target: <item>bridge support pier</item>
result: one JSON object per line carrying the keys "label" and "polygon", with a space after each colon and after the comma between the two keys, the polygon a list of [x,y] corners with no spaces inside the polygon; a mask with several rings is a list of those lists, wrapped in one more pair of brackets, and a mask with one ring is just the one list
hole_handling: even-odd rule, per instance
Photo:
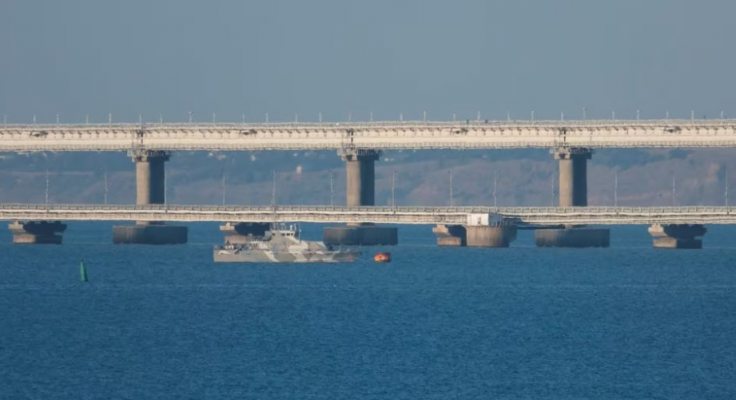
{"label": "bridge support pier", "polygon": [[512,225],[504,225],[500,226],[466,226],[467,245],[469,247],[507,248],[517,237],[517,228]]}
{"label": "bridge support pier", "polygon": [[254,239],[263,238],[266,232],[270,228],[270,224],[266,223],[227,223],[219,227],[225,236],[224,241],[230,244],[244,244],[253,241]]}
{"label": "bridge support pier", "polygon": [[13,244],[62,244],[62,233],[66,230],[67,225],[60,222],[34,221],[25,222],[15,221],[8,225],[9,229],[13,235]]}
{"label": "bridge support pier", "polygon": [[437,242],[438,246],[449,247],[465,247],[467,244],[467,232],[465,226],[461,225],[447,225],[439,224],[431,230],[437,237]]}
{"label": "bridge support pier", "polygon": [[[344,151],[339,154],[346,163],[347,189],[347,206],[351,207],[370,206],[375,206],[375,161],[379,159],[381,152],[377,150],[356,150]],[[377,226],[370,224],[349,224],[345,227],[325,227],[323,231],[323,240],[325,244],[338,245],[362,245],[366,246],[385,245],[398,245],[398,228]]]}
{"label": "bridge support pier", "polygon": [[702,225],[668,225],[654,224],[648,228],[648,232],[653,236],[653,247],[663,249],[702,249],[702,239],[695,238],[704,236],[707,231],[706,227]]}
{"label": "bridge support pier", "polygon": [[[166,203],[165,170],[164,163],[170,159],[170,153],[166,151],[156,151],[137,149],[129,152],[129,156],[136,165],[136,205],[162,204]],[[155,245],[172,244],[183,244],[187,242],[189,229],[185,226],[169,226],[159,222],[138,221],[134,226],[113,226],[113,244],[151,244]]]}
{"label": "bridge support pier", "polygon": [[[559,160],[559,207],[587,207],[587,161],[592,158],[593,150],[586,148],[560,148],[553,150],[554,159]],[[568,226],[563,229],[545,229],[535,231],[535,239],[537,247],[610,247],[610,230],[601,228],[591,228],[575,226]]]}

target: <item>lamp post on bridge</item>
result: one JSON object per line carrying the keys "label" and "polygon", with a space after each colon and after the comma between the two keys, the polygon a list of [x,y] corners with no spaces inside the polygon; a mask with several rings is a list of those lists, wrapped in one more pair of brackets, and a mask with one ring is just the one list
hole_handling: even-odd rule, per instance
{"label": "lamp post on bridge", "polygon": [[453,177],[452,170],[448,170],[449,178],[449,191],[450,203],[450,207],[453,207],[454,205],[453,185]]}
{"label": "lamp post on bridge", "polygon": [[277,171],[273,170],[272,193],[271,205],[275,210],[276,204],[276,172]]}
{"label": "lamp post on bridge", "polygon": [[497,206],[497,171],[494,171],[494,180],[493,191],[492,196],[493,194],[494,208],[498,207]]}
{"label": "lamp post on bridge", "polygon": [[553,207],[555,206],[555,182],[556,174],[552,173],[550,180],[551,197],[551,201],[550,206]]}
{"label": "lamp post on bridge", "polygon": [[397,171],[394,170],[393,172],[392,181],[392,187],[391,192],[392,200],[391,202],[392,208],[395,208],[395,187],[396,181]]}
{"label": "lamp post on bridge", "polygon": [[103,203],[106,205],[107,205],[108,201],[108,187],[107,170],[105,169],[103,173],[104,185]]}
{"label": "lamp post on bridge", "polygon": [[47,167],[45,175],[46,184],[45,193],[45,203],[48,207],[49,201],[49,172]]}
{"label": "lamp post on bridge", "polygon": [[728,199],[729,191],[728,171],[728,169],[726,169],[725,174],[725,188],[724,192],[725,202],[725,206],[728,207],[729,205],[729,197]]}
{"label": "lamp post on bridge", "polygon": [[222,205],[226,205],[226,175],[225,170],[226,169],[222,168],[221,173],[221,185],[222,201]]}
{"label": "lamp post on bridge", "polygon": [[330,170],[330,205],[333,206],[334,206],[334,171],[332,170]]}
{"label": "lamp post on bridge", "polygon": [[168,207],[168,174],[164,173],[164,177],[163,175],[164,181],[164,203],[165,207]]}
{"label": "lamp post on bridge", "polygon": [[674,171],[672,174],[672,192],[671,196],[672,200],[672,206],[674,207],[676,203],[676,179]]}
{"label": "lamp post on bridge", "polygon": [[615,171],[614,180],[614,206],[617,207],[618,207],[618,200],[617,196],[618,184],[618,178],[617,171]]}

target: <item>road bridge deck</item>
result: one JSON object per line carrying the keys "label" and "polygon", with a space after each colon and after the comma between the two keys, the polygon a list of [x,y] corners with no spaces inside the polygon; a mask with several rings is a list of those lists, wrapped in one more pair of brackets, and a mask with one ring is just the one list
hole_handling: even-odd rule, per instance
{"label": "road bridge deck", "polygon": [[302,222],[327,223],[439,224],[465,225],[469,214],[497,213],[509,221],[515,221],[523,225],[556,225],[571,224],[604,225],[691,224],[736,224],[736,207],[572,207],[568,208],[546,207],[354,207],[328,206],[217,206],[185,205],[51,205],[5,204],[0,206],[0,220],[41,221],[152,221],[183,222]]}
{"label": "road bridge deck", "polygon": [[75,125],[53,124],[4,125],[0,127],[0,152],[85,151],[124,151],[133,149],[195,151],[322,150],[354,148],[396,150],[405,149],[494,149],[575,147],[598,148],[667,148],[736,147],[736,120],[650,120],[610,121],[510,121],[414,122],[282,123],[254,124],[92,124]]}

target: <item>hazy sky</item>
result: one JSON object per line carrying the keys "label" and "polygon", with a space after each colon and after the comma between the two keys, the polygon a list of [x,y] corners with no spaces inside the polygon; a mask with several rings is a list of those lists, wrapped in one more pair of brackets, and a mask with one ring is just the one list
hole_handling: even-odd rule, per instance
{"label": "hazy sky", "polygon": [[537,118],[558,118],[562,110],[570,118],[579,118],[585,105],[590,117],[634,117],[638,107],[644,117],[663,117],[667,109],[672,116],[689,117],[693,108],[699,116],[718,117],[722,110],[736,118],[736,0],[537,0],[465,0],[443,1],[421,0],[261,0],[122,0],[1,0],[0,5],[0,112],[13,122],[29,122],[35,113],[39,121],[52,122],[58,111],[65,122],[81,122],[88,113],[92,121],[106,121],[111,110],[115,120],[136,121],[140,112],[146,120],[186,120],[190,110],[198,121],[211,121],[213,111],[219,120],[240,121],[243,112],[249,121],[262,121],[267,111],[271,120],[292,120],[297,112],[301,120],[316,120],[320,111],[326,120],[344,120],[352,110],[354,119],[367,119],[371,110],[377,119],[420,119],[425,110],[431,119],[474,118],[479,110],[484,118],[505,119],[508,110],[513,118],[527,119],[533,109]]}

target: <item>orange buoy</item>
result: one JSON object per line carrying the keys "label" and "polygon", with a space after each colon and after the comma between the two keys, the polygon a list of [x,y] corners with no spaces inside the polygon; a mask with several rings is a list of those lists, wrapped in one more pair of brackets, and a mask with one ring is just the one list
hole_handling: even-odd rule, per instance
{"label": "orange buoy", "polygon": [[386,263],[391,262],[391,254],[386,252],[379,252],[374,255],[374,262],[379,263]]}

